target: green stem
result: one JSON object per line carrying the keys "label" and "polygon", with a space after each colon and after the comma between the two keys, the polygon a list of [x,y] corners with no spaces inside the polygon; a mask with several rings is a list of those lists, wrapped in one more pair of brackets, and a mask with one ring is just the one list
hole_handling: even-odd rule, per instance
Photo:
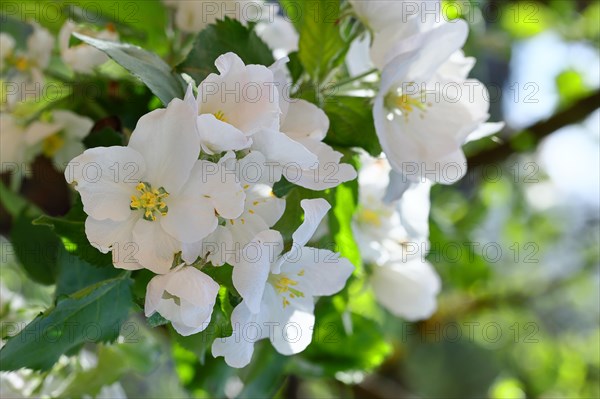
{"label": "green stem", "polygon": [[372,74],[378,72],[377,68],[373,68],[359,75],[343,80],[339,82],[334,86],[333,85],[333,89],[339,88],[348,84],[352,83]]}

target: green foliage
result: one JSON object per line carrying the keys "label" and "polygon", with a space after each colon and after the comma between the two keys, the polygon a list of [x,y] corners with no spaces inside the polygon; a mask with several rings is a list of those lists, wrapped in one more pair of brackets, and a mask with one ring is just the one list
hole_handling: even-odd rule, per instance
{"label": "green foliage", "polygon": [[13,228],[11,234],[11,241],[17,257],[30,278],[39,283],[44,284],[54,284],[56,277],[58,268],[57,263],[57,258],[59,250],[62,245],[61,241],[52,231],[48,226],[32,225],[32,218],[23,213],[14,221]]}
{"label": "green foliage", "polygon": [[88,148],[101,147],[107,147],[114,146],[123,145],[123,135],[117,132],[113,129],[109,127],[106,127],[100,130],[90,133],[83,141],[84,145]]}
{"label": "green foliage", "polygon": [[298,57],[305,70],[311,77],[313,81],[319,84],[324,82],[334,67],[338,65],[347,48],[347,44],[341,36],[339,24],[340,10],[340,2],[336,0],[283,0],[281,3],[288,16],[292,20],[300,35]]}
{"label": "green foliage", "polygon": [[55,297],[58,299],[62,296],[72,294],[84,288],[105,280],[116,278],[121,271],[112,267],[96,267],[69,252],[68,252],[62,245],[58,252],[57,262],[59,270],[56,285]]}
{"label": "green foliage", "polygon": [[343,315],[329,309],[325,306],[321,306],[316,313],[317,321],[313,337],[313,342],[301,356],[312,363],[312,367],[321,374],[332,376],[339,372],[347,372],[359,370],[371,370],[381,364],[392,349],[384,338],[381,326],[374,321],[353,313]]}
{"label": "green foliage", "polygon": [[57,301],[56,305],[37,317],[20,332],[15,336],[11,337],[0,351],[0,369],[4,371],[15,370],[24,367],[40,370],[47,370],[58,360],[59,356],[86,342],[109,342],[115,340],[118,336],[122,322],[127,318],[131,304],[131,281],[126,272],[119,277],[104,281],[83,289]]}
{"label": "green foliage", "polygon": [[132,44],[113,42],[97,39],[80,34],[74,33],[77,38],[95,47],[104,52],[117,63],[122,66],[139,79],[159,98],[165,106],[174,98],[183,98],[186,85],[184,80],[177,74],[172,71],[170,66],[157,55]]}
{"label": "green foliage", "polygon": [[367,151],[371,155],[376,156],[380,155],[382,151],[375,130],[372,112],[372,105],[369,99],[358,97],[340,96],[336,96],[327,99],[324,105],[324,109],[330,120],[330,128],[325,141],[329,144],[344,147],[360,147]]}
{"label": "green foliage", "polygon": [[125,374],[132,371],[145,372],[149,372],[153,367],[152,363],[148,361],[149,356],[143,351],[143,344],[137,343],[125,343],[127,344],[109,345],[99,345],[97,353],[98,358],[95,366],[89,369],[78,371],[68,385],[61,394],[62,397],[70,397],[74,398],[89,395],[93,396],[98,395],[104,386],[108,386],[118,381]]}
{"label": "green foliage", "polygon": [[112,258],[111,254],[104,254],[99,251],[90,244],[85,233],[85,220],[87,216],[84,212],[79,198],[66,216],[61,218],[57,217],[41,216],[34,220],[35,225],[51,227],[57,235],[68,240],[68,249],[74,252],[77,256],[95,266],[108,266],[112,267]]}
{"label": "green foliage", "polygon": [[238,21],[226,17],[226,18],[208,26],[198,34],[192,49],[184,61],[176,67],[178,71],[188,74],[198,83],[205,79],[209,74],[218,72],[214,63],[219,56],[228,52],[234,52],[247,64],[271,65],[274,61],[271,51],[265,43],[255,34],[252,23],[247,28]]}

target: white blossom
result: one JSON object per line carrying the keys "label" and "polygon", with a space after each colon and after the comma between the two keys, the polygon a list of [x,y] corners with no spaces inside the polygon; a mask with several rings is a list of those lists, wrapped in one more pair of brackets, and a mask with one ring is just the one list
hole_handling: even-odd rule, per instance
{"label": "white blossom", "polygon": [[[213,356],[224,356],[227,364],[233,367],[243,367],[250,362],[255,342],[268,337],[278,353],[289,355],[301,352],[311,343],[314,324],[314,303],[316,297],[336,294],[342,289],[354,268],[349,261],[328,250],[311,248],[305,246],[329,208],[329,204],[324,199],[302,200],[301,205],[305,212],[305,220],[293,235],[293,245],[291,250],[280,256],[283,246],[280,234],[272,230],[261,232],[253,241],[252,246],[258,249],[258,259],[248,260],[234,267],[234,284],[244,299],[233,311],[231,320],[234,331],[232,336],[214,341],[212,348]],[[249,336],[245,333],[249,326],[256,326],[256,334]]]}
{"label": "white blossom", "polygon": [[149,317],[156,312],[169,321],[180,335],[186,336],[200,332],[208,326],[216,300],[216,296],[219,290],[219,285],[211,278],[194,267],[181,267],[166,274],[156,276],[148,283],[145,301],[145,315]]}

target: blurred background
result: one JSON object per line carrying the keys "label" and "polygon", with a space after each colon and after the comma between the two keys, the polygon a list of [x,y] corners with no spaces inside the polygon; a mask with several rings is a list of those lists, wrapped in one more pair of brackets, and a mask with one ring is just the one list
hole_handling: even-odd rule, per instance
{"label": "blurred background", "polygon": [[[434,186],[432,196],[430,260],[442,278],[444,288],[438,299],[439,309],[430,320],[411,324],[365,308],[364,319],[385,320],[384,340],[356,336],[343,350],[349,352],[344,364],[373,370],[365,374],[339,365],[339,358],[321,358],[319,370],[301,358],[285,367],[286,376],[281,376],[282,358],[257,345],[257,354],[277,378],[287,378],[276,397],[445,398],[600,398],[600,110],[600,2],[592,0],[502,1],[442,1],[448,18],[464,17],[472,28],[465,52],[478,60],[472,76],[484,82],[490,89],[492,121],[506,121],[506,127],[496,140],[486,139],[468,145],[470,174],[455,186]],[[122,345],[102,347],[89,357],[84,350],[77,358],[57,365],[51,372],[42,375],[10,376],[2,380],[4,387],[16,385],[29,394],[64,390],[64,376],[80,372],[77,384],[69,383],[68,396],[79,397],[92,385],[97,386],[101,397],[141,396],[156,397],[184,397],[190,392],[197,397],[232,396],[239,391],[239,382],[221,360],[214,360],[209,354],[201,364],[192,350],[194,343],[183,342],[170,346],[163,331],[146,329],[134,319],[135,339],[129,342],[125,333]],[[3,257],[0,315],[3,321],[27,321],[52,302],[51,291],[28,280],[10,257]],[[159,26],[165,19],[160,2],[142,2],[140,10]]]}

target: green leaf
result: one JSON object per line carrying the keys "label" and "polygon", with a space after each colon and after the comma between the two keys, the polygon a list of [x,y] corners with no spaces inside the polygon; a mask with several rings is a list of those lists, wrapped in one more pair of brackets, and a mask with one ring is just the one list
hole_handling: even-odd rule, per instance
{"label": "green leaf", "polygon": [[[347,332],[340,314],[334,311],[329,307],[321,307],[322,311],[317,313],[317,322],[313,337],[313,342],[301,356],[313,363],[315,368],[327,375],[333,376],[339,371],[371,370],[380,365],[391,352],[391,347],[386,341],[380,326],[373,321],[356,314],[350,314],[351,331]],[[324,309],[327,314],[322,314]]]}
{"label": "green leaf", "polygon": [[0,183],[0,202],[11,216],[15,218],[19,216],[26,208],[26,212],[31,215],[38,215],[42,214],[42,211],[34,205],[30,203],[23,197],[7,188],[1,180]]}
{"label": "green leaf", "polygon": [[343,39],[340,33],[339,23],[340,9],[340,0],[282,0],[282,4],[286,12],[294,22],[300,35],[298,57],[305,69],[316,83],[322,83],[346,50],[348,45]]}
{"label": "green leaf", "polygon": [[358,97],[337,96],[327,99],[323,108],[330,120],[330,128],[326,138],[325,142],[332,145],[343,147],[360,147],[366,150],[370,154],[374,156],[380,155],[382,151],[376,132],[372,112],[372,105],[369,99]]}
{"label": "green leaf", "polygon": [[300,61],[298,51],[288,54],[289,61],[287,64],[288,69],[290,73],[290,76],[293,84],[297,83],[301,76],[304,71],[302,64]]}
{"label": "green leaf", "polygon": [[210,74],[218,72],[214,63],[219,56],[228,52],[234,52],[247,64],[258,64],[270,66],[274,61],[271,51],[267,45],[260,39],[253,29],[253,25],[245,26],[238,21],[225,16],[225,19],[210,25],[200,32],[195,41],[192,49],[184,61],[178,65],[177,70],[189,74],[198,84]]}
{"label": "green leaf", "polygon": [[65,295],[69,295],[78,291],[102,281],[117,277],[123,271],[112,267],[96,267],[74,255],[70,253],[62,246],[58,252],[58,257],[57,261],[59,270],[56,285],[55,298]]}
{"label": "green leaf", "polygon": [[94,266],[108,266],[112,267],[112,257],[110,253],[104,254],[99,251],[90,244],[85,233],[85,220],[87,216],[84,212],[79,198],[66,216],[62,218],[46,216],[41,216],[34,220],[34,225],[47,226],[53,229],[55,234],[67,239],[71,242],[66,247],[73,252],[79,257]]}
{"label": "green leaf", "polygon": [[83,141],[84,145],[88,148],[100,147],[121,146],[123,145],[123,135],[122,135],[108,126],[100,130],[90,133]]}
{"label": "green leaf", "polygon": [[23,213],[15,220],[11,234],[11,240],[16,256],[31,279],[42,284],[52,284],[55,282],[58,268],[57,265],[57,257],[59,249],[62,245],[61,240],[46,226],[37,226],[32,224],[32,219]]}
{"label": "green leaf", "polygon": [[[333,208],[329,218],[329,229],[336,246],[336,250],[340,252],[342,256],[346,258],[357,268],[357,272],[361,270],[362,266],[362,258],[352,230],[353,217],[358,204],[358,180],[348,182],[344,183],[332,190],[329,200]],[[352,162],[353,158],[345,161],[352,163],[358,169],[356,162]]]}
{"label": "green leaf", "polygon": [[147,318],[147,324],[152,328],[168,324],[170,322],[157,312],[156,312]]}
{"label": "green leaf", "polygon": [[121,324],[127,318],[131,304],[131,282],[127,273],[123,273],[120,277],[102,282],[79,291],[62,300],[42,314],[38,316],[19,333],[8,340],[4,347],[0,351],[0,370],[6,371],[19,369],[25,367],[37,370],[47,370],[56,362],[61,355],[86,342],[109,342],[114,340],[118,337]]}
{"label": "green leaf", "polygon": [[123,375],[132,371],[149,372],[153,369],[153,360],[152,351],[148,351],[149,345],[145,342],[131,343],[111,345],[107,346],[103,345],[98,345],[98,360],[94,367],[76,372],[75,377],[71,379],[67,387],[60,393],[59,397],[80,398],[86,396],[90,397],[95,397],[101,390],[105,386],[111,385],[119,380]]}
{"label": "green leaf", "polygon": [[237,398],[260,398],[273,397],[284,381],[286,371],[285,366],[289,362],[290,358],[276,352],[268,340],[264,340],[255,344],[255,349],[251,363],[243,370],[241,378],[244,383],[244,386]]}
{"label": "green leaf", "polygon": [[157,55],[141,48],[130,44],[107,41],[93,38],[77,33],[73,33],[77,38],[95,47],[104,52],[117,63],[122,66],[139,79],[159,98],[165,106],[174,98],[183,98],[185,92],[186,84],[182,77],[173,72],[168,64],[167,64]]}

